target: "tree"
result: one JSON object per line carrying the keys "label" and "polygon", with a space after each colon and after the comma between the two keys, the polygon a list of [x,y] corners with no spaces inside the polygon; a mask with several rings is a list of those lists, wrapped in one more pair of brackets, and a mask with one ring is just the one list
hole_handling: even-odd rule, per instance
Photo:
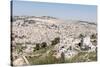
{"label": "tree", "polygon": [[53,43],[50,45],[55,45],[59,43],[60,42],[60,38],[58,37],[55,38],[55,39],[51,41]]}
{"label": "tree", "polygon": [[42,42],[41,45],[42,49],[43,48],[47,47],[47,43],[46,42]]}
{"label": "tree", "polygon": [[84,36],[85,35],[81,34],[80,33],[79,38],[83,38]]}
{"label": "tree", "polygon": [[91,37],[91,39],[96,39],[97,37],[97,35],[96,34],[92,34]]}
{"label": "tree", "polygon": [[40,49],[40,45],[41,44],[37,43],[35,49],[38,50]]}

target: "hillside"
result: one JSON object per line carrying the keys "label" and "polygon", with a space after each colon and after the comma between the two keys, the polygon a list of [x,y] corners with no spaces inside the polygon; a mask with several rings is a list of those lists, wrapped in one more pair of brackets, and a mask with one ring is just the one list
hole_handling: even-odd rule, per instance
{"label": "hillside", "polygon": [[[97,25],[87,21],[67,21],[52,17],[48,16],[37,17],[33,16],[15,16],[13,17],[12,26],[12,48],[12,60],[14,65],[18,65],[41,64],[61,63],[78,62],[91,61],[95,61],[97,60],[96,56],[97,46]],[[18,63],[18,62],[23,62],[21,61],[19,61],[20,58],[24,62],[22,63]],[[22,57],[24,56],[25,58]],[[26,57],[26,61],[25,59]],[[83,57],[85,58],[82,58]]]}

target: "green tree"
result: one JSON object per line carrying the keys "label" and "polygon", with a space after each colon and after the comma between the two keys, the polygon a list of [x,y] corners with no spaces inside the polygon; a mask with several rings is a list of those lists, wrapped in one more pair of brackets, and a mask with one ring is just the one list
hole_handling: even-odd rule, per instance
{"label": "green tree", "polygon": [[46,42],[42,42],[41,44],[41,48],[43,48],[47,47],[47,43]]}
{"label": "green tree", "polygon": [[55,38],[55,39],[51,41],[53,43],[50,45],[55,45],[59,43],[60,42],[60,38],[58,37]]}
{"label": "green tree", "polygon": [[37,43],[35,49],[38,50],[40,49],[40,45],[41,44]]}

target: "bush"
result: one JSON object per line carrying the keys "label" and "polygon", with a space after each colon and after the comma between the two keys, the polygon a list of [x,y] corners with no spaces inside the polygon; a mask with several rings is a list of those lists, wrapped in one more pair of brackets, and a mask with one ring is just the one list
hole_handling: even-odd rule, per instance
{"label": "bush", "polygon": [[43,48],[47,47],[47,43],[46,42],[42,42],[41,44],[41,48]]}
{"label": "bush", "polygon": [[55,45],[59,43],[60,43],[60,39],[61,38],[57,37],[55,39],[51,41],[53,43],[50,45]]}
{"label": "bush", "polygon": [[16,43],[16,45],[22,45],[24,43]]}
{"label": "bush", "polygon": [[85,35],[81,34],[80,33],[79,38],[83,38],[84,36]]}
{"label": "bush", "polygon": [[22,47],[21,45],[16,45],[16,48],[14,49],[16,49],[18,54],[21,52],[23,52]]}
{"label": "bush", "polygon": [[40,49],[40,45],[41,44],[37,43],[35,49],[35,50],[39,50]]}
{"label": "bush", "polygon": [[61,59],[58,59],[51,55],[54,53],[51,51],[50,52],[48,55],[43,54],[40,56],[29,58],[28,57],[29,62],[33,65],[34,63],[35,65],[42,64],[50,64],[61,63],[62,62]]}
{"label": "bush", "polygon": [[92,34],[91,37],[91,39],[96,39],[97,37],[97,35],[96,34]]}
{"label": "bush", "polygon": [[71,64],[73,62],[86,62],[93,61],[97,61],[97,53],[95,52],[81,52],[79,53],[75,56],[71,58],[73,59],[70,59]]}

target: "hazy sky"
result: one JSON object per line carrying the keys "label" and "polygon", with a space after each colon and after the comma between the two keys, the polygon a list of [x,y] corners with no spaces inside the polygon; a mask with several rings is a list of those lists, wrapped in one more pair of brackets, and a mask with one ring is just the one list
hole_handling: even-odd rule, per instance
{"label": "hazy sky", "polygon": [[15,15],[19,16],[20,14],[20,16],[25,15],[31,16],[29,15],[34,16],[51,16],[66,20],[68,19],[77,20],[89,21],[96,22],[97,20],[97,6],[91,5],[84,5],[70,4],[65,4],[51,3],[36,2],[30,1],[13,1],[13,15]]}

